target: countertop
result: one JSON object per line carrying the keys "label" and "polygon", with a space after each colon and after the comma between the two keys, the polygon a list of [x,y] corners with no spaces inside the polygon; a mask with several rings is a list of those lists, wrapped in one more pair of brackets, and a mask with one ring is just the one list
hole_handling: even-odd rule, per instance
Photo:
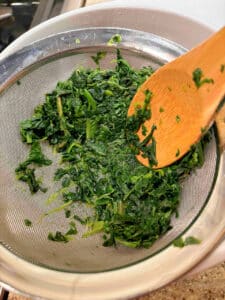
{"label": "countertop", "polygon": [[[132,300],[220,300],[225,299],[225,262],[217,266],[199,274],[189,278],[181,279],[177,281],[170,284],[169,285],[150,294],[141,296]],[[26,298],[15,294],[14,293],[10,293],[8,300],[30,300],[30,298]]]}

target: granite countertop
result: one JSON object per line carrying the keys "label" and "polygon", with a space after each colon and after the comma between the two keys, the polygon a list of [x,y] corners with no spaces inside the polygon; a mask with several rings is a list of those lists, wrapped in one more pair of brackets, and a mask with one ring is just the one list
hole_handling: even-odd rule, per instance
{"label": "granite countertop", "polygon": [[[151,294],[141,296],[132,300],[202,300],[220,300],[225,299],[225,262],[217,266],[199,274],[189,278],[181,279],[177,281],[170,284],[163,288],[151,293]],[[8,300],[30,300],[30,298],[26,298],[15,294],[10,292]]]}

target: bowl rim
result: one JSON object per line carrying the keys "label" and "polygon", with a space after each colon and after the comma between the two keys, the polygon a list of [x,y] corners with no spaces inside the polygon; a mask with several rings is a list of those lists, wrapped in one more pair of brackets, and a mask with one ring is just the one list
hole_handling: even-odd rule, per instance
{"label": "bowl rim", "polygon": [[[160,250],[159,255],[143,259],[130,265],[111,270],[96,273],[60,272],[57,270],[44,268],[25,261],[11,253],[0,245],[0,263],[3,267],[3,272],[0,280],[7,288],[11,285],[15,286],[17,290],[23,290],[25,287],[17,289],[18,283],[25,280],[30,282],[29,290],[31,288],[36,291],[48,283],[52,288],[54,293],[55,284],[62,283],[69,289],[68,298],[74,287],[75,283],[77,293],[86,299],[91,299],[94,290],[99,299],[121,298],[122,292],[124,297],[136,295],[146,290],[146,287],[153,289],[157,288],[176,278],[187,271],[205,256],[212,248],[223,233],[225,228],[225,220],[221,219],[220,212],[215,205],[212,207],[212,200],[210,203],[206,201],[204,207],[190,225],[185,231],[185,234],[195,236],[199,233],[199,228],[207,224],[208,215],[210,216],[213,210],[215,215],[220,216],[220,222],[218,223],[213,236],[212,229],[209,225],[206,232],[211,234],[209,239],[198,246],[198,251],[193,255],[187,248],[177,249],[170,245]],[[54,55],[60,54],[62,50],[59,46],[59,40],[65,48],[64,51],[81,50],[85,45],[83,43],[77,44],[68,44],[65,37],[69,37],[74,40],[75,36],[82,39],[82,34],[93,33],[95,31],[107,30],[107,37],[112,37],[112,32],[125,36],[124,33],[126,31],[128,39],[124,41],[124,49],[128,49],[133,47],[133,40],[137,43],[137,38],[143,38],[147,41],[152,39],[156,44],[159,42],[180,49],[181,53],[186,50],[175,43],[148,33],[129,29],[109,28],[100,28],[96,28],[75,30],[57,34],[29,45],[10,56],[1,60],[0,72],[2,75],[0,81],[0,91],[3,90],[14,82],[28,69],[38,60],[43,61],[49,58],[49,54],[40,50],[47,41],[47,45],[51,44]],[[217,204],[225,206],[221,201],[225,192],[221,191],[221,181],[218,180],[223,172],[223,165],[225,161],[223,153],[221,153],[220,165],[217,161],[217,176],[214,177],[214,182],[208,199],[217,196]],[[186,263],[179,264],[174,268],[172,273],[165,274],[164,270],[157,267],[164,261],[163,269],[171,270],[171,261],[168,257],[176,257],[181,263],[184,259]],[[136,39],[130,39],[129,33],[136,34]],[[158,268],[158,275],[151,271],[153,263],[156,272]],[[139,273],[139,278],[138,287],[134,280]],[[13,270],[11,276],[15,276],[15,279],[10,278],[10,267]],[[43,289],[42,294],[46,292],[50,297],[49,290]],[[31,58],[27,61],[28,53],[32,53]],[[105,41],[97,45],[100,46],[105,46]],[[200,214],[204,216],[203,220],[199,218]],[[104,281],[104,290],[100,289]],[[92,288],[85,292],[86,288],[91,286]],[[121,288],[115,289],[115,284]],[[55,50],[60,48],[60,53]],[[138,51],[144,51],[140,47]],[[130,288],[127,291],[125,285]],[[40,285],[36,286],[38,280]],[[24,63],[21,65],[21,58]],[[132,288],[129,286],[132,281]],[[56,294],[54,299],[58,299]],[[152,277],[152,282],[149,281]]]}

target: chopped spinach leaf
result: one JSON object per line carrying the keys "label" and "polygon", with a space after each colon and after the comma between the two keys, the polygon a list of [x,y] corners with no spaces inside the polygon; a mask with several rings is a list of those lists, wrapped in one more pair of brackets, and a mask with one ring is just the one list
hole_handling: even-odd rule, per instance
{"label": "chopped spinach leaf", "polygon": [[63,188],[68,187],[69,187],[71,182],[71,181],[70,177],[66,176],[68,177],[64,177],[62,180],[62,187],[65,187]]}
{"label": "chopped spinach leaf", "polygon": [[178,148],[175,156],[178,157],[180,154],[180,150]]}
{"label": "chopped spinach leaf", "polygon": [[215,81],[211,78],[203,78],[204,75],[201,69],[199,68],[197,68],[193,71],[192,78],[197,88],[199,88],[204,84],[209,83],[213,84],[214,82]]}
{"label": "chopped spinach leaf", "polygon": [[[141,153],[143,158],[147,158],[149,162],[149,166],[151,167],[158,164],[156,157],[156,142],[154,136],[154,131],[158,128],[154,125],[152,126],[151,131],[147,134],[146,128],[144,124],[145,121],[151,118],[150,101],[152,97],[152,92],[148,90],[144,90],[145,98],[143,107],[137,107],[134,115],[128,117],[126,129],[127,131],[127,139],[130,143],[135,154]],[[142,133],[145,137],[143,141],[140,142],[137,133],[139,129],[142,125]]]}
{"label": "chopped spinach leaf", "polygon": [[181,237],[173,241],[173,245],[176,247],[183,248],[185,246],[192,245],[196,245],[201,243],[201,240],[198,239],[192,236],[189,236],[184,239]]}
{"label": "chopped spinach leaf", "polygon": [[83,225],[86,224],[86,221],[82,219],[82,218],[77,215],[74,215],[73,218],[81,224]]}
{"label": "chopped spinach leaf", "polygon": [[70,235],[76,235],[77,233],[77,229],[75,223],[71,221],[69,225],[70,225],[70,227],[66,234],[67,236]]}
{"label": "chopped spinach leaf", "polygon": [[65,243],[69,242],[70,238],[66,235],[62,234],[60,231],[56,231],[56,233],[54,234],[50,232],[48,235],[48,240],[57,242],[61,242]]}
{"label": "chopped spinach leaf", "polygon": [[47,189],[42,187],[41,184],[40,180],[37,179],[35,175],[35,169],[21,166],[19,166],[16,170],[16,178],[21,181],[22,181],[28,184],[30,191],[33,194],[40,190],[41,191],[45,193],[47,190]]}
{"label": "chopped spinach leaf", "polygon": [[202,241],[196,238],[197,237],[190,236],[186,238],[185,239],[185,247],[187,245],[191,245],[200,244],[201,242]]}
{"label": "chopped spinach leaf", "polygon": [[220,72],[223,73],[225,69],[225,64],[221,64],[220,68]]}
{"label": "chopped spinach leaf", "polygon": [[205,134],[207,130],[205,126],[204,129],[202,126],[201,129],[201,134]]}
{"label": "chopped spinach leaf", "polygon": [[[36,107],[32,116],[28,119],[21,122],[20,126],[21,140],[32,148],[27,160],[20,164],[16,170],[17,179],[27,182],[32,193],[43,190],[35,176],[35,168],[50,165],[51,161],[45,157],[41,150],[41,143],[48,143],[61,157],[60,164],[55,172],[53,180],[61,182],[62,188],[48,197],[47,204],[57,201],[58,205],[43,215],[43,217],[65,210],[65,216],[87,226],[85,237],[101,232],[104,236],[103,245],[107,247],[118,244],[128,247],[137,248],[141,247],[148,248],[160,237],[171,228],[171,218],[177,211],[180,202],[181,182],[193,169],[201,167],[204,161],[204,148],[209,139],[207,134],[181,159],[171,166],[157,170],[150,168],[158,163],[155,156],[157,146],[154,137],[155,125],[148,129],[144,124],[151,116],[151,103],[152,93],[148,90],[144,91],[145,99],[142,107],[137,107],[134,115],[127,118],[127,111],[131,100],[139,87],[153,72],[152,67],[144,67],[139,70],[132,68],[117,49],[116,67],[112,70],[90,69],[79,68],[74,71],[68,80],[58,82],[54,90],[45,96],[45,101]],[[77,231],[75,223],[71,221],[66,232],[57,231],[48,235],[49,240],[67,243]],[[80,202],[93,208],[93,215],[89,215],[84,219],[77,215],[74,204]],[[145,167],[136,160],[136,154],[140,154],[149,159],[150,167]],[[144,138],[141,143],[136,132],[141,128]],[[122,39],[113,37],[113,43]]]}
{"label": "chopped spinach leaf", "polygon": [[31,146],[28,158],[22,163],[18,166],[22,169],[25,167],[29,166],[31,164],[35,164],[38,166],[47,166],[53,163],[52,162],[52,161],[45,157],[41,149],[40,143],[38,141],[34,141]]}
{"label": "chopped spinach leaf", "polygon": [[65,216],[66,218],[70,218],[71,215],[71,211],[69,210],[65,210]]}
{"label": "chopped spinach leaf", "polygon": [[45,188],[41,187],[41,181],[36,178],[35,174],[35,170],[36,169],[28,167],[32,164],[33,164],[40,167],[43,166],[47,166],[49,165],[53,162],[43,155],[40,144],[38,141],[34,141],[31,145],[30,151],[28,157],[24,162],[20,163],[18,167],[15,170],[16,176],[18,180],[22,181],[27,183],[32,194],[35,193],[39,190],[43,191],[41,192],[45,192],[48,190]]}
{"label": "chopped spinach leaf", "polygon": [[110,39],[107,44],[110,46],[112,46],[112,45],[120,43],[122,40],[122,38],[120,34],[116,34],[114,35],[110,38]]}
{"label": "chopped spinach leaf", "polygon": [[145,125],[143,123],[142,125],[142,135],[145,136],[146,136],[147,132],[147,129]]}
{"label": "chopped spinach leaf", "polygon": [[25,226],[30,227],[32,226],[32,222],[28,219],[24,219],[24,222]]}
{"label": "chopped spinach leaf", "polygon": [[91,57],[96,64],[98,66],[99,66],[100,60],[104,58],[106,56],[107,52],[106,52],[100,51],[102,52],[96,52],[98,53],[94,56],[91,56]]}
{"label": "chopped spinach leaf", "polygon": [[176,115],[176,121],[178,124],[181,120],[181,119],[179,115]]}
{"label": "chopped spinach leaf", "polygon": [[70,226],[68,231],[64,234],[59,231],[55,231],[57,232],[54,234],[50,232],[48,235],[48,239],[51,241],[57,242],[61,242],[66,243],[68,242],[73,238],[70,236],[78,234],[77,233],[77,231],[75,223],[71,221],[69,224]]}
{"label": "chopped spinach leaf", "polygon": [[181,237],[177,239],[176,238],[173,242],[173,245],[176,247],[183,248],[185,245],[184,241],[182,237]]}

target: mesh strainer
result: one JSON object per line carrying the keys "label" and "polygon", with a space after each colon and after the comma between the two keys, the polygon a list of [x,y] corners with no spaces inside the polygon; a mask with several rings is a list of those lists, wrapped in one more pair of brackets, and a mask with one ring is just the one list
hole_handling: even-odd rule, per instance
{"label": "mesh strainer", "polygon": [[[45,204],[46,194],[38,194],[33,196],[15,179],[14,170],[18,163],[23,160],[27,152],[27,147],[20,142],[18,123],[32,114],[34,107],[44,99],[44,94],[51,91],[59,80],[67,79],[76,67],[95,67],[90,56],[100,50],[106,50],[108,54],[102,63],[102,68],[112,68],[111,62],[115,55],[115,47],[106,46],[108,41],[116,32],[123,37],[120,46],[123,55],[135,68],[150,65],[156,68],[184,53],[186,50],[174,43],[150,34],[138,31],[114,28],[93,28],[72,31],[56,35],[32,44],[0,62],[0,78],[0,189],[0,279],[4,282],[28,293],[54,299],[108,299],[129,296],[158,287],[185,272],[205,255],[212,247],[224,230],[224,222],[221,212],[225,207],[220,177],[223,176],[223,156],[218,149],[216,133],[206,150],[206,160],[204,166],[189,177],[183,184],[182,197],[179,209],[179,217],[172,220],[173,229],[156,242],[150,249],[128,249],[124,247],[108,248],[101,246],[103,240],[98,235],[85,239],[81,237],[85,229],[80,226],[79,233],[74,240],[67,244],[53,243],[47,240],[48,232],[65,231],[68,227],[63,213],[58,213],[38,222],[40,217],[47,209]],[[174,239],[187,232],[203,240],[201,245],[189,247],[189,249],[176,249],[170,244]],[[48,192],[49,195],[58,188],[52,182],[56,163],[44,169],[39,174],[50,188]],[[86,214],[87,207],[77,206],[74,211],[79,215]],[[22,221],[26,218],[33,220],[33,227],[28,229]],[[45,153],[56,162],[57,158],[46,148]],[[77,39],[81,40],[79,44],[74,43]],[[20,79],[21,85],[16,84]]]}

